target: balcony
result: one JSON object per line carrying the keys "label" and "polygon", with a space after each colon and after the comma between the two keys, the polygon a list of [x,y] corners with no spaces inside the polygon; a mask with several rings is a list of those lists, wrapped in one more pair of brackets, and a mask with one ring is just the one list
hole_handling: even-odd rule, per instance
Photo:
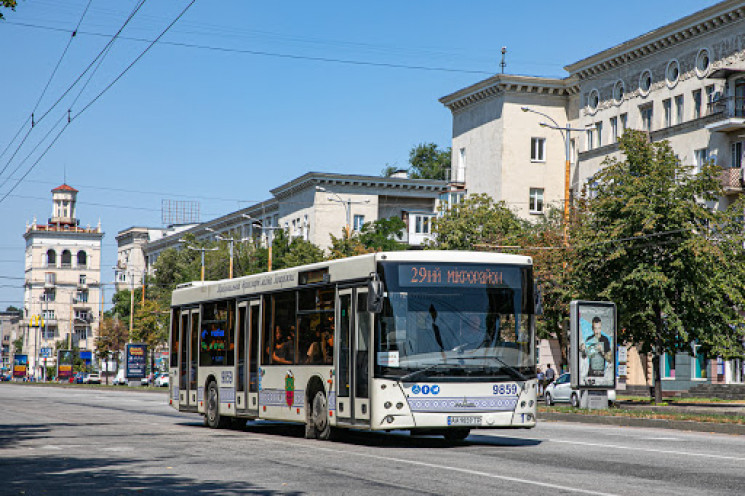
{"label": "balcony", "polygon": [[743,169],[739,168],[724,168],[720,174],[720,183],[726,195],[739,194],[743,192]]}
{"label": "balcony", "polygon": [[716,132],[728,132],[745,130],[745,98],[741,97],[723,97],[715,100],[708,104],[708,113],[713,116],[717,116],[716,120],[706,126],[706,129]]}

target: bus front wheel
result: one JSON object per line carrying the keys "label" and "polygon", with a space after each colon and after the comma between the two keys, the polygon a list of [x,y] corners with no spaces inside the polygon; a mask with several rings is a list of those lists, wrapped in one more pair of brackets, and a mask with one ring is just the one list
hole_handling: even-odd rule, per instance
{"label": "bus front wheel", "polygon": [[207,391],[205,418],[205,422],[207,426],[214,429],[227,427],[230,424],[231,418],[221,416],[219,412],[219,391],[216,382],[212,381],[208,386]]}

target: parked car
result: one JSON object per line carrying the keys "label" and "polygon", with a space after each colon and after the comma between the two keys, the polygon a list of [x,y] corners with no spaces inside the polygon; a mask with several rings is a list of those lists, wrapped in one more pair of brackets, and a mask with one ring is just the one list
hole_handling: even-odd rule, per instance
{"label": "parked car", "polygon": [[160,387],[168,387],[169,385],[169,374],[167,373],[161,373],[155,380],[155,386]]}
{"label": "parked car", "polygon": [[101,378],[99,374],[97,373],[90,373],[85,375],[83,379],[83,384],[101,384]]}
{"label": "parked car", "polygon": [[0,375],[0,382],[8,382],[12,380],[12,378],[11,374],[6,374],[8,375]]}
{"label": "parked car", "polygon": [[125,378],[125,373],[124,369],[120,369],[115,377],[112,382],[113,385],[127,385],[128,381],[126,377]]}
{"label": "parked car", "polygon": [[[544,398],[547,405],[550,406],[558,402],[566,402],[576,408],[580,406],[580,394],[579,390],[571,388],[571,376],[569,372],[561,375],[553,382],[547,386],[544,392]],[[610,407],[616,402],[616,392],[612,389],[608,391],[608,401]]]}

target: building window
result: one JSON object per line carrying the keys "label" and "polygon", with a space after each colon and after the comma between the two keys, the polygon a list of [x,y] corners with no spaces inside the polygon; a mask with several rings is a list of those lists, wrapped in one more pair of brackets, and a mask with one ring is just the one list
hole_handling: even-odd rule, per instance
{"label": "building window", "polygon": [[52,289],[46,289],[44,292],[41,296],[42,301],[50,302],[54,302],[56,298],[56,291],[53,287]]}
{"label": "building window", "polygon": [[456,170],[455,177],[453,178],[454,182],[461,183],[465,183],[465,174],[467,159],[466,150],[465,146],[459,149],[458,162],[458,166]]}
{"label": "building window", "polygon": [[530,188],[530,197],[529,208],[531,214],[542,214],[543,212],[544,193],[544,189],[540,188]]}
{"label": "building window", "polygon": [[679,64],[677,60],[672,60],[667,64],[666,75],[667,83],[669,87],[673,87],[677,84],[680,73]]}
{"label": "building window", "polygon": [[707,115],[713,112],[713,104],[716,97],[715,89],[715,85],[709,85],[705,87],[706,95],[707,111]]}
{"label": "building window", "polygon": [[696,90],[692,92],[693,104],[694,104],[693,113],[693,118],[696,119],[700,118],[702,115],[702,94],[701,90]]}
{"label": "building window", "polygon": [[639,85],[640,91],[643,97],[647,95],[651,89],[652,83],[652,74],[650,70],[646,70],[640,75]]}
{"label": "building window", "polygon": [[619,136],[618,133],[618,118],[613,116],[610,120],[611,135],[610,142],[613,143],[617,142]]}
{"label": "building window", "polygon": [[595,131],[594,127],[589,127],[586,131],[587,150],[592,150],[594,147],[595,140],[595,136],[594,135]]}
{"label": "building window", "polygon": [[628,113],[624,113],[619,116],[620,124],[620,130],[622,136],[628,128]]}
{"label": "building window", "polygon": [[55,310],[51,310],[47,309],[42,311],[42,316],[44,320],[55,320]]}
{"label": "building window", "polygon": [[709,160],[709,151],[707,147],[702,149],[698,149],[694,151],[695,167],[694,172],[697,173],[701,172],[702,168]]}
{"label": "building window", "polygon": [[665,99],[662,103],[663,105],[664,127],[670,127],[672,124],[672,116],[671,99]]}
{"label": "building window", "polygon": [[683,95],[678,95],[674,97],[675,111],[675,124],[681,124],[684,119],[684,102]]}
{"label": "building window", "polygon": [[615,83],[613,90],[613,98],[617,105],[618,104],[622,103],[624,95],[624,82],[620,80]]}
{"label": "building window", "polygon": [[705,77],[707,73],[711,63],[708,49],[703,48],[705,49],[701,49],[697,55],[696,62],[696,72],[699,77]]}
{"label": "building window", "polygon": [[62,253],[61,260],[61,267],[64,268],[70,268],[72,265],[72,256],[70,251],[65,249]]}
{"label": "building window", "polygon": [[81,250],[77,254],[77,266],[83,268],[87,267],[87,260],[88,258],[86,252]]}
{"label": "building window", "polygon": [[661,360],[662,369],[661,372],[661,377],[664,379],[675,379],[675,354],[666,352],[662,355]]}
{"label": "building window", "polygon": [[75,320],[86,321],[86,322],[90,319],[90,314],[88,310],[75,310]]}
{"label": "building window", "polygon": [[56,265],[56,252],[51,249],[47,251],[46,256],[46,263],[48,267],[55,267]]}
{"label": "building window", "polygon": [[56,283],[56,274],[52,272],[49,272],[45,273],[45,285],[50,285],[54,286]]}
{"label": "building window", "polygon": [[742,164],[743,142],[735,142],[731,144],[731,167],[736,168],[741,168]]}
{"label": "building window", "polygon": [[545,154],[546,138],[535,138],[531,138],[531,161],[536,162],[545,162]]}
{"label": "building window", "polygon": [[599,93],[597,89],[592,89],[588,96],[588,105],[591,111],[596,111],[599,105]]}
{"label": "building window", "polygon": [[431,216],[419,215],[415,215],[415,233],[420,234],[430,234],[430,226]]}
{"label": "building window", "polygon": [[651,104],[640,107],[640,112],[642,123],[642,127],[644,131],[650,132],[652,129],[653,110],[653,106],[654,105]]}
{"label": "building window", "polygon": [[354,222],[353,227],[354,231],[360,232],[365,222],[365,218],[364,215],[354,215]]}
{"label": "building window", "polygon": [[75,328],[75,335],[76,339],[82,340],[86,340],[87,338],[87,328],[83,327],[84,328]]}
{"label": "building window", "polygon": [[[707,379],[708,375],[707,370],[708,361],[706,357],[703,352],[699,352],[697,351],[694,357],[692,357],[691,375],[691,379],[698,380]],[[695,348],[698,348],[698,345],[694,345]]]}
{"label": "building window", "polygon": [[87,283],[87,276],[84,274],[80,274],[79,277],[79,284],[82,285],[86,285]]}
{"label": "building window", "polygon": [[87,291],[77,291],[75,299],[77,303],[86,303],[88,302],[89,292]]}
{"label": "building window", "polygon": [[603,127],[602,122],[598,122],[595,124],[597,139],[597,147],[599,147],[603,146],[602,137],[602,131]]}

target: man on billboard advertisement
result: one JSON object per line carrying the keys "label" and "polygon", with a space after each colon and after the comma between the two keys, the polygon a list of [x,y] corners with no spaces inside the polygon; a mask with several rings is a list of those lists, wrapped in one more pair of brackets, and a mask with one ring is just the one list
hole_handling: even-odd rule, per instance
{"label": "man on billboard advertisement", "polygon": [[578,382],[580,386],[591,387],[611,388],[615,387],[615,376],[614,353],[616,331],[615,326],[615,307],[611,304],[598,304],[586,303],[578,305],[578,345],[579,367]]}

